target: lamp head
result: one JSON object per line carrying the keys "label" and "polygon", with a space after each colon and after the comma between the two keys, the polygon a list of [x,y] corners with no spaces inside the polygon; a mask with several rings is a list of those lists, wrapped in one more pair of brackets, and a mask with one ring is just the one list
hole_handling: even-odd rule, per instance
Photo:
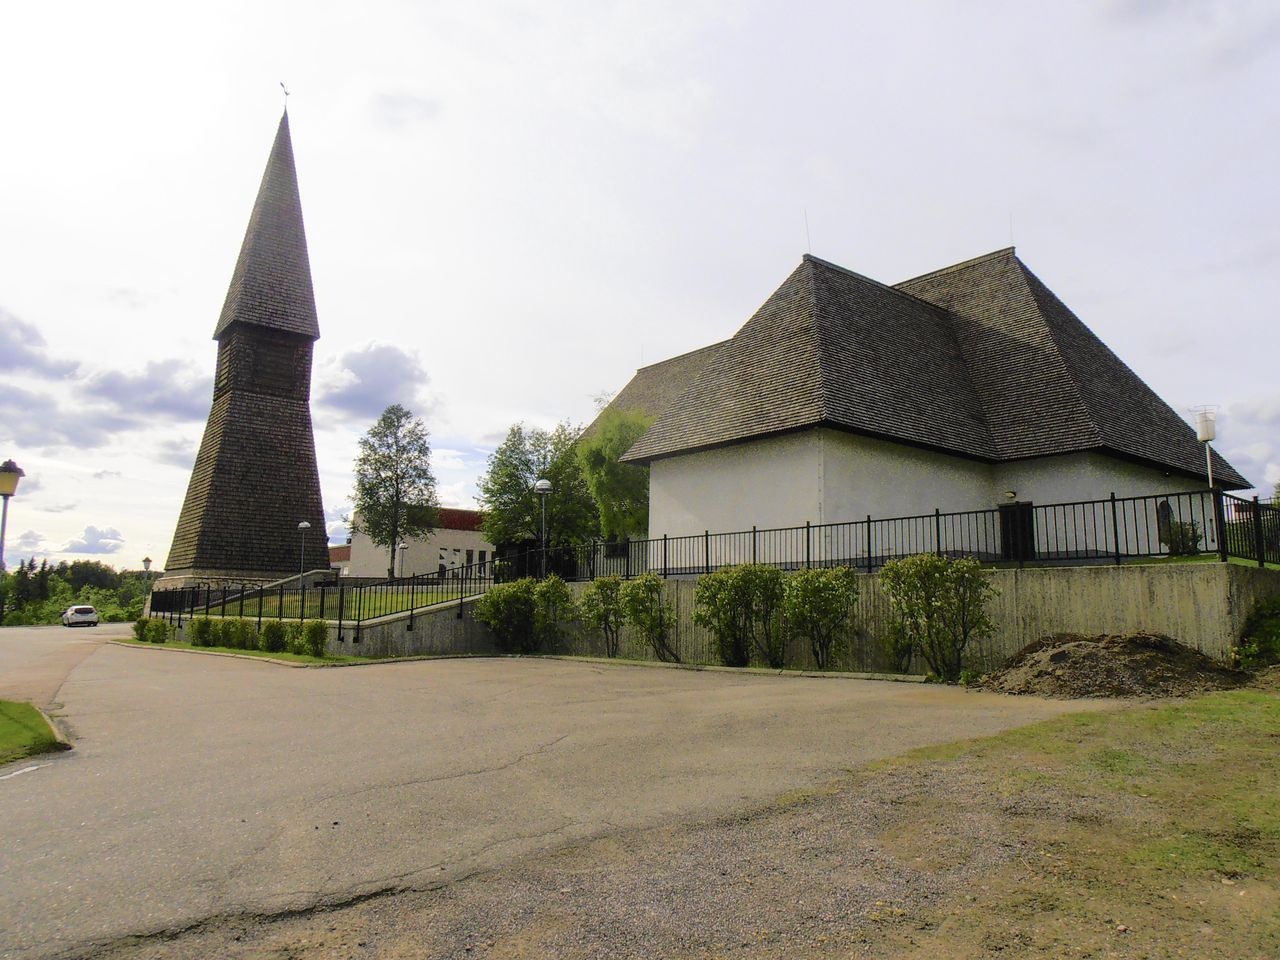
{"label": "lamp head", "polygon": [[544,495],[550,492],[552,488],[552,485],[550,481],[544,478],[540,478],[534,483],[534,491],[540,495]]}
{"label": "lamp head", "polygon": [[311,526],[309,522],[304,520],[298,524],[297,530],[304,531],[310,529]]}
{"label": "lamp head", "polygon": [[11,459],[0,465],[0,496],[7,497],[13,495],[16,491],[20,478],[25,475],[24,471]]}

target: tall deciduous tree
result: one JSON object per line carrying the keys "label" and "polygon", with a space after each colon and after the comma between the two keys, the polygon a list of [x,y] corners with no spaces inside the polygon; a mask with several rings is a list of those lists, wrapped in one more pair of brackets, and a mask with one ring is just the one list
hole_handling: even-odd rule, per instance
{"label": "tall deciduous tree", "polygon": [[565,422],[550,431],[527,427],[522,422],[512,426],[503,442],[489,457],[487,473],[478,482],[478,500],[484,513],[483,531],[487,540],[497,545],[506,546],[540,539],[541,504],[533,486],[538,479],[548,479],[553,487],[546,497],[547,542],[550,546],[559,546],[587,540],[598,534],[598,514],[574,450],[580,431]]}
{"label": "tall deciduous tree", "polygon": [[355,463],[355,483],[353,531],[367,535],[375,544],[389,548],[388,577],[394,577],[395,547],[402,538],[428,535],[435,527],[438,517],[435,479],[430,466],[430,449],[428,433],[421,419],[399,404],[391,404],[359,442],[359,454]]}
{"label": "tall deciduous tree", "polygon": [[652,423],[654,418],[635,411],[612,410],[603,413],[588,436],[584,436],[577,445],[577,455],[588,488],[597,506],[602,535],[619,539],[648,536],[649,472],[647,466],[620,462],[621,458]]}

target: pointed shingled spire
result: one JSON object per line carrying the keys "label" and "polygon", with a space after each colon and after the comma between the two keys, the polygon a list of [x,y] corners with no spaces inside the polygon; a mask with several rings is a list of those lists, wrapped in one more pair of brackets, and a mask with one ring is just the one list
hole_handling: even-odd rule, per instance
{"label": "pointed shingled spire", "polygon": [[287,111],[282,116],[214,335],[217,340],[235,323],[252,324],[318,339],[319,331]]}

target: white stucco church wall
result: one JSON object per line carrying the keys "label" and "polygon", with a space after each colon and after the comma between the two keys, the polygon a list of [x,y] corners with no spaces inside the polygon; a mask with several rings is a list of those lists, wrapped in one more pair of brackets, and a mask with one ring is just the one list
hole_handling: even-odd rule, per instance
{"label": "white stucco church wall", "polygon": [[[825,428],[821,428],[660,459],[651,464],[649,537],[655,539],[777,528],[876,521],[972,511],[990,511],[1015,503],[1037,507],[1095,501],[1200,492],[1194,479],[1093,451],[993,464]],[[1081,550],[1085,536],[1092,547],[1106,549],[1113,544],[1110,521],[1100,506],[1067,507],[1037,511],[1034,530],[1037,553]],[[907,537],[922,550],[935,548],[933,522],[902,526],[878,525],[870,532],[871,542],[838,530],[815,534],[809,549],[813,559],[857,555],[885,556],[894,552],[893,537]],[[988,518],[952,518],[946,540],[988,555],[1001,552],[999,522]],[[1119,508],[1126,537],[1159,542],[1156,504],[1145,503]],[[1207,501],[1189,500],[1173,504],[1178,519],[1195,519],[1203,533],[1213,535],[1213,520]]]}

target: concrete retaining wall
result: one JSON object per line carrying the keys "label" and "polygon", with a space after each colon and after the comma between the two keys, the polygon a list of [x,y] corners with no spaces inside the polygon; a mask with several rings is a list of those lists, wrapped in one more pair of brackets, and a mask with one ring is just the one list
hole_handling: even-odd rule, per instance
{"label": "concrete retaining wall", "polygon": [[[989,670],[1032,641],[1055,633],[1105,634],[1145,631],[1168,635],[1217,659],[1228,659],[1246,619],[1258,600],[1280,594],[1280,573],[1232,564],[1200,563],[996,570],[992,574],[998,593],[990,608],[996,631],[971,653],[972,665]],[[473,618],[474,603],[467,602],[459,618],[457,603],[416,614],[398,614],[362,623],[357,644],[353,624],[345,625],[340,643],[336,624],[331,624],[329,652],[375,657],[433,654],[495,654],[492,634]],[[876,574],[859,574],[858,637],[833,666],[837,670],[880,672],[890,669],[880,644],[887,632],[888,607]],[[719,662],[711,635],[693,622],[695,578],[666,580],[664,587],[675,612],[674,645],[685,663]],[[603,637],[580,624],[569,624],[558,653],[604,655]],[[652,660],[652,653],[630,628],[623,628],[620,656]],[[807,646],[797,642],[788,652],[787,665],[810,670],[815,666]],[[577,596],[587,587],[583,582],[569,585]]]}

